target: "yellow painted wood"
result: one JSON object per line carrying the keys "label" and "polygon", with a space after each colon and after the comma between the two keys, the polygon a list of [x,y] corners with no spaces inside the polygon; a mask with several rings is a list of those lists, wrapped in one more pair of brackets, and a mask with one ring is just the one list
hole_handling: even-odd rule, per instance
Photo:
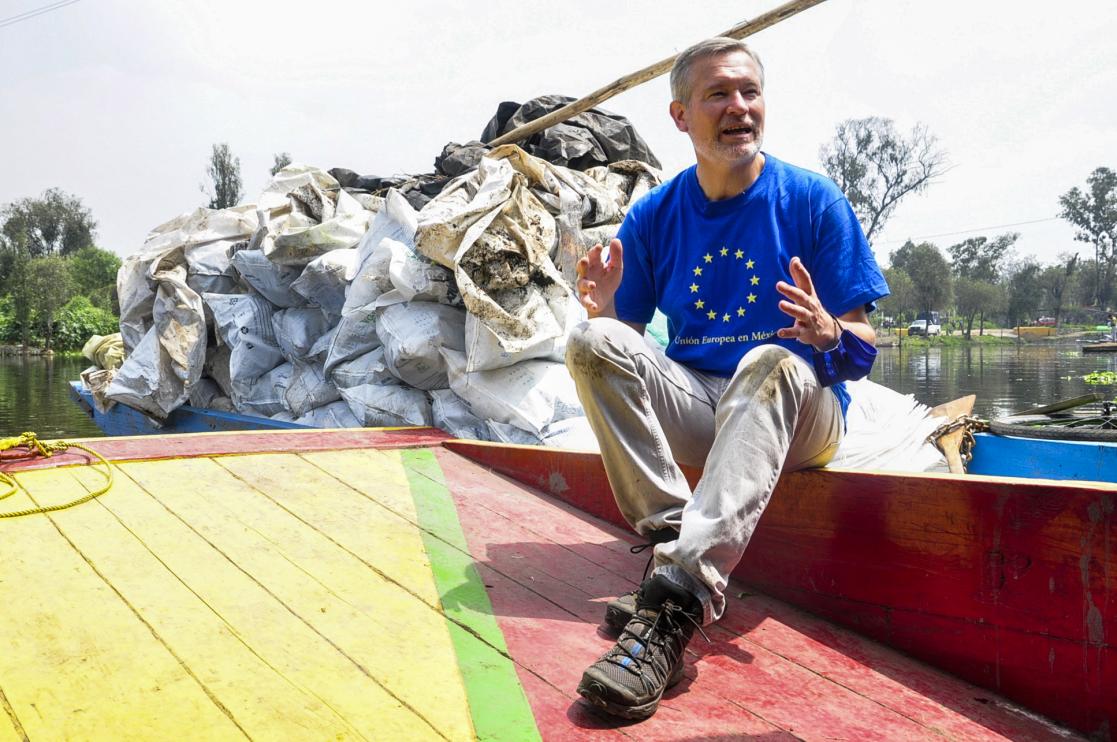
{"label": "yellow painted wood", "polygon": [[[278,739],[290,736],[293,730],[317,730],[323,737],[359,737],[347,722],[311,691],[301,688],[268,663],[196,594],[180,581],[142,542],[143,532],[130,533],[107,508],[92,503],[54,515],[60,529],[151,628],[213,698],[248,736],[259,739]],[[127,476],[119,476],[115,489],[105,496],[110,508],[126,507],[128,497],[145,496]],[[96,480],[85,468],[65,470],[72,476],[92,487]],[[162,703],[158,698],[151,698],[150,703]]]}
{"label": "yellow painted wood", "polygon": [[[53,514],[0,521],[0,687],[29,738],[43,740],[112,738],[117,739],[174,739],[193,738],[233,739],[243,736],[166,648],[52,525]],[[70,474],[49,471],[19,473],[18,478],[32,493],[42,491],[45,498],[58,496],[60,488],[72,492],[76,484]],[[90,503],[71,512],[76,515],[100,506]]]}
{"label": "yellow painted wood", "polygon": [[[337,544],[336,533],[324,534],[280,507],[272,498],[284,500],[291,483],[265,492],[257,489],[262,472],[275,470],[275,457],[238,456],[219,459],[191,459],[156,465],[126,465],[125,470],[168,509],[195,527],[199,533],[321,634],[369,672],[381,685],[430,722],[440,733],[454,740],[473,737],[469,708],[444,616],[414,594],[429,591],[429,586],[398,585],[375,571],[378,545],[370,533],[368,521],[349,520],[343,524],[350,540],[362,543],[362,551],[353,554]],[[384,489],[399,489],[402,469],[397,456],[370,462],[354,455],[344,464],[354,473],[382,484]],[[408,546],[414,551],[409,561],[426,560],[424,546],[417,535]],[[345,498],[336,484],[326,498],[316,497],[319,502]],[[429,570],[422,575],[424,582],[433,582]],[[236,476],[222,467],[235,467]]]}
{"label": "yellow painted wood", "polygon": [[12,717],[14,711],[10,707],[6,707],[4,698],[0,695],[0,742],[27,742],[27,738],[17,729],[16,724]]}
{"label": "yellow painted wood", "polygon": [[[439,738],[429,725],[390,694],[338,648],[314,630],[276,596],[192,528],[137,486],[130,486],[123,480],[135,476],[142,479],[143,470],[177,466],[178,461],[125,464],[119,467],[120,480],[112,492],[116,497],[103,503],[193,592],[224,621],[231,631],[276,672],[301,689],[328,705],[364,738],[393,739],[416,739]],[[256,679],[248,674],[229,681],[251,685]],[[210,482],[200,480],[187,483],[199,488],[211,488]],[[318,736],[314,730],[296,730],[296,735]]]}
{"label": "yellow painted wood", "polygon": [[[357,554],[374,554],[378,570],[399,584],[406,585],[430,606],[440,607],[440,600],[430,572],[430,564],[417,529],[417,520],[407,484],[395,452],[350,452],[337,452],[331,461],[339,462],[331,468],[315,466],[316,454],[299,457],[283,454],[221,457],[221,465],[240,478],[250,482],[296,516],[335,539],[339,545]],[[347,476],[368,481],[369,487],[393,507],[387,507],[345,485],[337,476]],[[360,530],[353,529],[353,523],[363,524]]]}
{"label": "yellow painted wood", "polygon": [[[301,458],[328,472],[341,481],[362,492],[384,506],[413,523],[418,523],[418,515],[399,451],[383,450],[354,450],[350,451],[328,451],[304,453]],[[377,479],[369,479],[364,472],[369,466],[380,475]]]}

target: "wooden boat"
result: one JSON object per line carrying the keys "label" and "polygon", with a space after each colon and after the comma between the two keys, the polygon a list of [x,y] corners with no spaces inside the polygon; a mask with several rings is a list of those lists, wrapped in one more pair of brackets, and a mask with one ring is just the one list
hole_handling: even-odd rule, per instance
{"label": "wooden boat", "polygon": [[1106,353],[1117,352],[1117,342],[1094,342],[1096,343],[1083,344],[1082,349],[1083,353]]}
{"label": "wooden boat", "polygon": [[118,403],[104,413],[95,407],[91,392],[84,387],[81,381],[70,381],[70,397],[107,436],[162,435],[173,433],[226,432],[241,430],[294,429],[304,429],[308,426],[266,418],[184,405],[172,411],[166,420],[161,423],[137,410]]}
{"label": "wooden boat", "polygon": [[[103,496],[72,509],[0,521],[3,646],[0,657],[0,739],[239,737],[507,739],[659,738],[666,739],[1075,739],[1040,714],[1095,738],[1112,739],[1117,728],[1117,538],[1117,485],[990,476],[908,475],[845,471],[805,471],[784,476],[736,575],[727,616],[688,652],[686,680],[668,694],[658,714],[636,727],[595,717],[573,692],[582,669],[612,643],[598,629],[604,601],[637,581],[645,558],[627,551],[637,538],[621,525],[597,455],[450,440],[436,430],[297,430],[96,439],[86,442],[113,462],[116,484]],[[0,463],[22,487],[0,511],[67,499],[99,482],[84,454]]]}

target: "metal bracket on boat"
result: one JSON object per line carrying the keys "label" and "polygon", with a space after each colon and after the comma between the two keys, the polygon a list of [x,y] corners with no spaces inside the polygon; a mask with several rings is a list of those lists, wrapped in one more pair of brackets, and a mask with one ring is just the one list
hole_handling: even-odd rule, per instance
{"label": "metal bracket on boat", "polygon": [[[63,441],[45,442],[40,440],[35,432],[25,432],[19,436],[0,439],[0,452],[21,448],[26,449],[26,453],[7,458],[18,459],[33,458],[37,456],[48,458],[54,454],[73,448],[82,450],[96,458],[105,468],[101,473],[105,480],[104,486],[72,501],[60,504],[35,507],[13,512],[0,512],[0,519],[58,511],[78,505],[93,499],[107,492],[113,486],[113,474],[111,466],[101,454],[82,444]],[[19,486],[15,479],[4,471],[0,471],[0,483],[8,486],[9,490],[0,494],[0,500],[4,500],[19,491]]]}
{"label": "metal bracket on boat", "polygon": [[976,444],[974,433],[989,431],[989,423],[979,418],[969,415],[962,415],[940,425],[927,437],[927,441],[933,444],[950,460],[951,454],[947,448],[946,438],[952,434],[956,442],[957,450],[960,459],[963,464],[967,464],[972,460],[973,449]]}

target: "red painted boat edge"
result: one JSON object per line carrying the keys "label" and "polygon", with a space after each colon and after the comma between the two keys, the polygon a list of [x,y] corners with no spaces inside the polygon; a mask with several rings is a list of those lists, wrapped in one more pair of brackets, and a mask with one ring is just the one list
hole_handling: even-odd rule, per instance
{"label": "red painted boat edge", "polygon": [[[767,593],[854,630],[1091,735],[1111,738],[1117,727],[1117,549],[1117,485],[986,476],[817,470],[787,474],[782,479],[734,576]],[[442,445],[485,466],[618,525],[625,525],[615,504],[598,454],[450,439]],[[689,471],[692,483],[700,473]]]}
{"label": "red painted boat edge", "polygon": [[[111,461],[139,461],[206,456],[269,453],[304,452],[363,448],[378,449],[420,448],[440,445],[451,437],[443,431],[428,427],[391,428],[301,429],[180,434],[172,436],[141,436],[74,439],[68,441],[87,446]],[[10,472],[90,463],[91,457],[81,449],[71,449],[49,457],[20,457],[20,450],[9,451],[0,456],[0,470]]]}

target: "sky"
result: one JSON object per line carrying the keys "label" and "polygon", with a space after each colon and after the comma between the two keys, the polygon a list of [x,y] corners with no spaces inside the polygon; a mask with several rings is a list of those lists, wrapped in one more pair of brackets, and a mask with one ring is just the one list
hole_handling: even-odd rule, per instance
{"label": "sky", "polygon": [[[98,221],[97,244],[125,256],[137,251],[152,228],[209,200],[201,191],[212,143],[225,141],[241,162],[246,201],[254,201],[266,182],[274,153],[287,151],[300,163],[378,175],[429,172],[444,143],[476,139],[500,102],[556,93],[578,97],[779,4],[774,0],[648,2],[584,0],[466,3],[437,0],[412,3],[166,0],[151,4],[118,0],[75,0],[18,21],[54,0],[0,0],[0,205],[56,187],[80,197]],[[767,114],[764,150],[786,161],[819,171],[819,150],[843,119],[876,116],[893,119],[902,131],[924,123],[947,153],[950,168],[923,193],[907,197],[873,245],[881,264],[909,238],[932,241],[943,249],[968,237],[1018,231],[1017,253],[1049,264],[1065,253],[1093,253],[1058,216],[1058,198],[1100,166],[1117,167],[1117,5],[1099,0],[1075,0],[1057,4],[1003,0],[828,0],[748,39],[765,62]],[[615,97],[601,107],[627,116],[671,174],[694,163],[688,138],[675,130],[667,114],[669,90],[665,76]]]}

